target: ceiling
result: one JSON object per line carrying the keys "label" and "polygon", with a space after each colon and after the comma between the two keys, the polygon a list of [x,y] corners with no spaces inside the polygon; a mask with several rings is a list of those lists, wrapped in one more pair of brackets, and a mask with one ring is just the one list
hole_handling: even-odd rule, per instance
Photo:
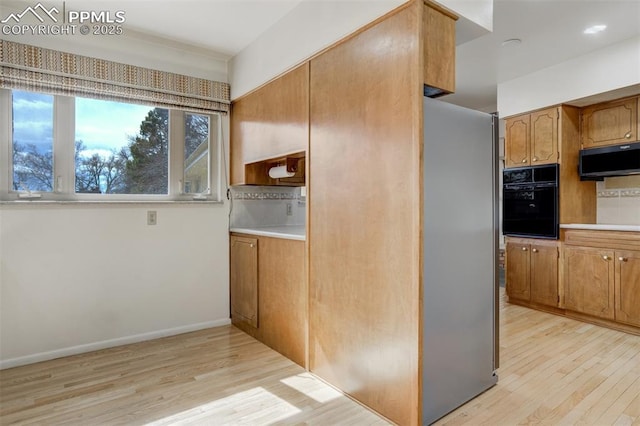
{"label": "ceiling", "polygon": [[[494,13],[493,32],[457,46],[457,80],[456,94],[441,99],[472,108],[490,112],[496,110],[496,84],[534,72],[624,40],[640,35],[640,0],[494,0]],[[588,35],[583,33],[584,29],[595,24],[607,24],[606,30],[598,34]],[[521,43],[502,46],[502,42],[514,38],[522,39]]]}
{"label": "ceiling", "polygon": [[[457,48],[457,94],[445,96],[443,100],[483,111],[496,111],[496,85],[621,41],[640,35],[640,0],[494,0],[494,13],[493,32],[470,41],[461,40]],[[127,31],[147,36],[155,36],[209,51],[218,58],[229,59],[251,43],[303,0],[70,0],[66,0],[66,10],[81,10],[102,9],[126,11]],[[584,28],[596,24],[604,24],[608,26],[604,32],[594,35],[583,35]],[[3,0],[4,5],[33,3],[33,0]],[[501,46],[503,41],[512,38],[522,39],[521,44]]]}

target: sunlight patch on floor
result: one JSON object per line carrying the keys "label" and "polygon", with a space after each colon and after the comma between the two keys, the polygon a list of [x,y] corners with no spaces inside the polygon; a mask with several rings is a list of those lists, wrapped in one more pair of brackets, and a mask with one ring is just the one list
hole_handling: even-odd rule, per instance
{"label": "sunlight patch on floor", "polygon": [[325,403],[343,396],[343,394],[330,386],[329,386],[307,373],[302,373],[297,375],[280,380],[281,382],[290,387],[320,403]]}
{"label": "sunlight patch on floor", "polygon": [[301,410],[261,387],[256,387],[249,390],[237,393],[193,408],[146,424],[150,426],[171,425],[210,420],[222,421],[227,424],[260,424],[266,417],[271,422],[285,419],[301,412]]}

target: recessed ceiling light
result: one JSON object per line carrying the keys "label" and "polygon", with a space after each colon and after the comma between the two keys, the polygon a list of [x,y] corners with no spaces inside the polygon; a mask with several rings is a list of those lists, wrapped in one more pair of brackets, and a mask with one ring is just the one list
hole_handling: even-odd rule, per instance
{"label": "recessed ceiling light", "polygon": [[522,41],[522,40],[517,38],[514,38],[505,40],[502,42],[502,46],[506,46],[509,45],[514,46],[519,45]]}
{"label": "recessed ceiling light", "polygon": [[589,27],[584,30],[584,34],[596,34],[603,31],[607,28],[607,27],[608,26],[600,24],[602,25],[594,25]]}

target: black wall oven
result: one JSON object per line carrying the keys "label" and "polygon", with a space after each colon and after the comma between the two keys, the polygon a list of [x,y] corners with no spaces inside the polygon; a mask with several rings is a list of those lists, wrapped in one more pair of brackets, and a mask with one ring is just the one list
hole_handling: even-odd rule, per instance
{"label": "black wall oven", "polygon": [[558,207],[558,184],[559,168],[558,164],[503,170],[503,235],[543,238],[557,239],[559,234]]}

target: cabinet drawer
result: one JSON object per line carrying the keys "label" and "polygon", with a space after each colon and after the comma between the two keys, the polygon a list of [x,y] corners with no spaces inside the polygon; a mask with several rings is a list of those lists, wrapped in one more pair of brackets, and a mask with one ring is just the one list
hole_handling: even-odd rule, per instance
{"label": "cabinet drawer", "polygon": [[570,229],[561,231],[561,237],[565,245],[570,246],[579,246],[625,250],[640,250],[640,233],[636,232],[622,231],[610,231]]}

